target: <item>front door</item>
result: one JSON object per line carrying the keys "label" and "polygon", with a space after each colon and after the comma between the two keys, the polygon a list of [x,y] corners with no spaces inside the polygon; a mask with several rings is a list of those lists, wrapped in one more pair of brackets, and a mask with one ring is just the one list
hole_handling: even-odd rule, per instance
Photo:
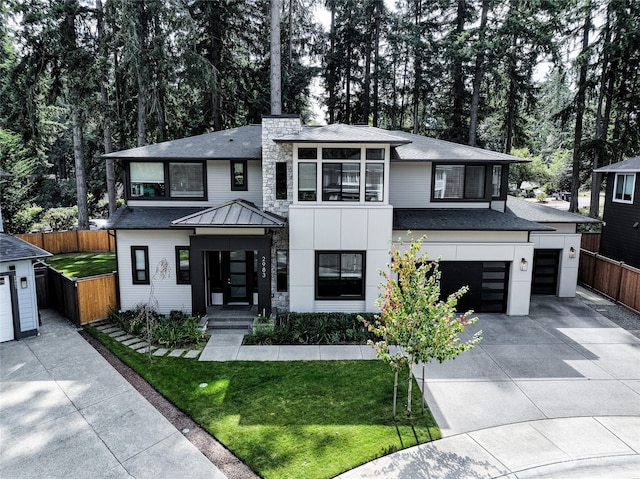
{"label": "front door", "polygon": [[252,304],[253,294],[253,272],[254,268],[253,251],[224,251],[222,255],[223,287],[224,299],[224,304]]}

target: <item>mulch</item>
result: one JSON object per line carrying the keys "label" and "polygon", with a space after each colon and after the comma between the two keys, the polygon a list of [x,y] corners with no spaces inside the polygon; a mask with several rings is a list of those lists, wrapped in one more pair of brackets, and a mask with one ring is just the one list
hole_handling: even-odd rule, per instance
{"label": "mulch", "polygon": [[188,433],[183,432],[184,436],[197,448],[229,479],[259,479],[260,477],[230,451],[188,416],[169,401],[156,390],[145,380],[123,362],[103,345],[85,331],[80,331],[81,336],[90,344],[153,406],[172,424],[180,431],[188,429]]}

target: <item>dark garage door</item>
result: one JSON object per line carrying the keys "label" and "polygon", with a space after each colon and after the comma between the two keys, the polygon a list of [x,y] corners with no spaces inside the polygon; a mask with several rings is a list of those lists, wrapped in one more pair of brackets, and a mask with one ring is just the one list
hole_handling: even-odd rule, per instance
{"label": "dark garage door", "polygon": [[556,295],[557,286],[560,250],[552,249],[539,249],[534,251],[533,266],[532,289],[532,294],[541,295]]}
{"label": "dark garage door", "polygon": [[505,313],[507,308],[509,262],[440,262],[441,273],[441,293],[442,299],[465,285],[469,285],[469,290],[459,301],[457,311],[462,312],[472,309],[476,312],[490,312]]}

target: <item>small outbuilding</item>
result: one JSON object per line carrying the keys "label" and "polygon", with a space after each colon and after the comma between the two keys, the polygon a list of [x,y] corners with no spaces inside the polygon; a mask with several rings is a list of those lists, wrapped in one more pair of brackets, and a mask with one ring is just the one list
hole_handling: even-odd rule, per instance
{"label": "small outbuilding", "polygon": [[14,236],[0,232],[0,342],[10,341],[38,334],[39,325],[39,317],[34,266],[35,261],[50,256],[50,253]]}

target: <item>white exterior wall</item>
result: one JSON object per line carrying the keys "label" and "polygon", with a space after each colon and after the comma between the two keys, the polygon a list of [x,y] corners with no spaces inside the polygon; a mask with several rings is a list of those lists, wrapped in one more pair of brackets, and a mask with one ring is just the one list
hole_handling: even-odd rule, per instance
{"label": "white exterior wall", "polygon": [[152,280],[154,288],[153,296],[157,302],[159,314],[167,314],[172,310],[180,310],[188,313],[192,312],[191,293],[191,284],[176,284],[176,273],[175,246],[189,246],[189,235],[193,232],[189,230],[118,230],[116,238],[117,250],[118,273],[120,286],[120,302],[122,311],[131,309],[140,304],[150,302],[151,285],[145,285],[133,284],[132,273],[131,246],[148,246],[149,264],[149,274],[152,278],[161,260],[166,259],[170,267],[169,276],[164,279],[158,279]]}
{"label": "white exterior wall", "polygon": [[[334,207],[314,207],[299,205],[291,205],[289,210],[290,230],[290,256],[289,273],[290,295],[290,311],[301,312],[329,312],[336,311],[353,312],[378,311],[374,303],[378,297],[378,286],[381,280],[378,270],[385,268],[389,260],[388,253],[391,231],[393,210],[390,206],[364,207],[338,205]],[[336,300],[335,301],[315,300],[315,252],[319,250],[337,250],[366,251],[365,278],[365,301]]]}
{"label": "white exterior wall", "polygon": [[[33,265],[31,260],[20,260],[22,261],[9,262],[0,264],[0,271],[5,272],[9,271],[9,266],[15,266],[16,278],[16,283],[18,298],[18,302],[20,313],[20,330],[23,332],[34,330],[38,330],[39,326],[37,300],[35,276]],[[27,279],[27,287],[22,289],[21,282],[22,277]],[[7,275],[5,280],[8,285],[9,279]]]}
{"label": "white exterior wall", "polygon": [[[426,234],[427,238],[423,244],[423,250],[428,254],[428,258],[435,259],[439,258],[443,261],[458,261],[462,262],[479,261],[507,261],[511,263],[509,274],[508,297],[506,315],[528,315],[529,309],[531,286],[534,244],[527,239],[528,232],[476,232],[438,231],[414,231],[411,236],[416,239]],[[406,243],[406,232],[393,231],[394,240],[401,236]],[[523,257],[528,264],[527,271],[520,271],[520,263]]]}
{"label": "white exterior wall", "polygon": [[126,202],[131,206],[139,206],[166,207],[170,206],[185,207],[195,206],[204,208],[212,206],[218,206],[238,198],[247,200],[261,207],[262,203],[262,168],[260,160],[247,160],[247,191],[239,191],[231,190],[231,184],[230,161],[222,160],[215,161],[207,161],[206,167],[207,173],[207,187],[208,201],[162,200],[146,200],[130,199]]}
{"label": "white exterior wall", "polygon": [[[555,232],[549,233],[539,232],[531,234],[531,241],[533,242],[535,249],[554,249],[561,250],[558,274],[558,288],[556,294],[560,297],[575,297],[578,277],[581,236],[579,233],[561,233]],[[573,247],[575,251],[575,258],[569,258],[569,250]],[[575,225],[571,224],[572,228],[563,228],[575,232]]]}

